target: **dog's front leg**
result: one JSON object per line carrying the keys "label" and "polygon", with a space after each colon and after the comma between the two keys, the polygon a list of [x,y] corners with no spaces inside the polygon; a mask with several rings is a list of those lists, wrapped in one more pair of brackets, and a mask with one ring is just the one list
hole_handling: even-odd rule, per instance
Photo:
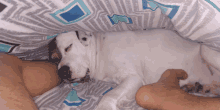
{"label": "dog's front leg", "polygon": [[138,89],[143,85],[142,80],[139,75],[130,75],[123,80],[121,84],[119,84],[116,88],[104,95],[96,108],[96,110],[118,110],[123,107],[123,104],[133,100],[135,99],[135,95]]}

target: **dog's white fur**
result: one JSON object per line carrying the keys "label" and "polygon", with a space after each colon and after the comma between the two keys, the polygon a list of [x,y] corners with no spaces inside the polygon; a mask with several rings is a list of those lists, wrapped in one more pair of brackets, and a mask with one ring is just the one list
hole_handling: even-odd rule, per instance
{"label": "dog's white fur", "polygon": [[[62,57],[61,63],[59,65],[58,69],[63,65],[68,65],[72,73],[72,78],[77,78],[84,77],[86,73],[87,68],[93,70],[90,74],[91,78],[94,78],[99,80],[115,82],[120,85],[114,89],[106,94],[101,100],[96,109],[97,110],[118,110],[122,105],[130,100],[133,100],[138,89],[143,85],[154,83],[158,81],[164,71],[168,69],[181,69],[185,70],[188,74],[188,78],[184,81],[180,81],[180,86],[189,83],[193,83],[197,81],[203,84],[211,84],[212,81],[219,81],[220,72],[217,70],[215,68],[219,69],[220,65],[218,61],[220,57],[218,56],[209,57],[208,52],[214,52],[214,51],[205,46],[201,46],[200,44],[193,42],[185,40],[172,31],[159,29],[153,29],[155,30],[137,31],[114,32],[101,34],[96,34],[96,36],[92,36],[90,40],[89,46],[85,46],[81,44],[76,35],[75,32],[71,32],[62,34],[57,37],[57,44],[60,51],[61,51]],[[213,67],[214,75],[212,76],[209,69],[207,68],[206,63],[203,63],[200,54],[200,48],[206,62],[214,66]],[[67,52],[64,51],[71,43],[72,45]]]}

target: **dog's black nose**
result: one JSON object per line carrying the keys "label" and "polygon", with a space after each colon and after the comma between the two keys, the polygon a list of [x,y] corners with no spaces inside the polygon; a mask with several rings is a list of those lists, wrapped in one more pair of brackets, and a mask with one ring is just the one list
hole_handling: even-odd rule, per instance
{"label": "dog's black nose", "polygon": [[66,66],[62,66],[58,71],[58,74],[62,81],[65,79],[70,79],[71,78],[71,74],[70,69],[69,67],[65,65]]}

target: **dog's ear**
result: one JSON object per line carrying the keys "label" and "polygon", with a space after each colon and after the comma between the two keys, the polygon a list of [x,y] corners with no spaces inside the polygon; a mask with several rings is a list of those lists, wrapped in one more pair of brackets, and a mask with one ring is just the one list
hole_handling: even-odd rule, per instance
{"label": "dog's ear", "polygon": [[77,36],[82,45],[86,46],[85,47],[89,45],[92,38],[93,37],[91,32],[82,31],[78,31],[77,34]]}
{"label": "dog's ear", "polygon": [[57,46],[56,42],[56,38],[55,38],[52,40],[51,41],[48,45],[49,55],[49,62],[50,62],[54,63],[58,65],[61,59],[61,57],[62,57],[60,52]]}

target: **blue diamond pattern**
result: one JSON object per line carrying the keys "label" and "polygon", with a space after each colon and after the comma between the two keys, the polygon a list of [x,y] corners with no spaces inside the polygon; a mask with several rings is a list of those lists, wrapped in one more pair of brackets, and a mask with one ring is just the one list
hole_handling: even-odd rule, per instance
{"label": "blue diamond pattern", "polygon": [[64,24],[71,24],[79,21],[83,19],[91,14],[90,10],[88,8],[82,0],[75,0],[62,9],[59,10],[54,13],[50,14],[53,17],[60,22]]}
{"label": "blue diamond pattern", "polygon": [[67,12],[60,15],[61,17],[62,15],[62,19],[63,18],[67,21],[69,22],[77,19],[83,16],[84,14],[82,10],[80,9],[78,5],[75,6],[70,10]]}
{"label": "blue diamond pattern", "polygon": [[83,102],[87,100],[81,98],[77,96],[77,92],[73,89],[72,90],[68,95],[64,101],[63,103],[64,103],[69,106],[77,106],[82,105]]}
{"label": "blue diamond pattern", "polygon": [[124,22],[128,24],[132,24],[133,23],[131,18],[124,15],[118,15],[114,14],[112,17],[108,16],[108,17],[113,25],[116,24],[118,24],[119,20],[121,22]]}
{"label": "blue diamond pattern", "polygon": [[6,52],[11,53],[15,47],[20,45],[21,44],[16,44],[4,41],[0,40],[0,52]]}
{"label": "blue diamond pattern", "polygon": [[153,11],[156,11],[158,8],[161,9],[162,13],[165,14],[166,14],[167,10],[170,9],[171,9],[171,11],[168,15],[168,16],[171,20],[177,12],[179,8],[179,6],[173,5],[165,5],[160,3],[153,0],[142,0],[143,9],[149,9]]}

